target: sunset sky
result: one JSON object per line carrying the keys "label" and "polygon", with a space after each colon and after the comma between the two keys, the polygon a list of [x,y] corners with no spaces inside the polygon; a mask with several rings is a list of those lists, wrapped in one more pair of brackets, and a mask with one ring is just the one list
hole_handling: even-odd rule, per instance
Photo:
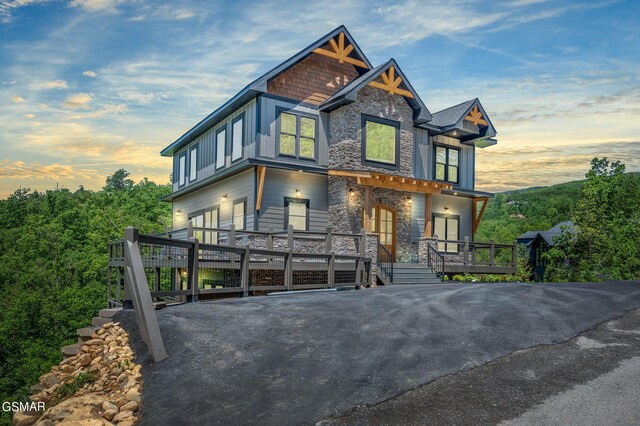
{"label": "sunset sky", "polygon": [[375,66],[393,56],[432,113],[478,96],[498,131],[498,145],[477,152],[477,188],[492,191],[551,184],[582,178],[593,156],[604,156],[623,161],[632,172],[640,168],[640,1],[568,1],[522,0],[473,1],[447,0],[389,2],[363,1],[190,1],[170,2],[138,0],[0,0],[0,198],[23,186],[43,191],[58,185],[74,190],[81,184],[90,189],[102,188],[106,175],[125,167],[136,181],[146,177],[163,184],[169,180],[170,162],[158,152],[254,79],[342,23],[346,26]]}

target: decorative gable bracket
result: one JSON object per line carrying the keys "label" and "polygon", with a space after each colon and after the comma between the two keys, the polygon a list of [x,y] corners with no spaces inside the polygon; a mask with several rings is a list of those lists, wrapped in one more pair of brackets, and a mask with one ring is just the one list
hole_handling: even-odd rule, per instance
{"label": "decorative gable bracket", "polygon": [[354,47],[352,44],[348,44],[345,48],[345,32],[340,32],[338,36],[338,40],[337,44],[334,37],[329,39],[329,45],[334,50],[330,51],[320,47],[314,49],[313,53],[319,54],[333,59],[337,59],[340,63],[348,63],[365,69],[369,69],[366,63],[358,59],[350,57],[349,54],[353,51]]}

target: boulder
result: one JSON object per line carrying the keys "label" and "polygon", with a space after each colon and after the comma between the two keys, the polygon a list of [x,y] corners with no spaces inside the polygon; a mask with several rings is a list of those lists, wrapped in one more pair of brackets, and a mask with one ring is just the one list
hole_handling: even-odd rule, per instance
{"label": "boulder", "polygon": [[[72,397],[47,410],[45,417],[55,422],[61,421],[78,411],[82,411],[82,416],[95,417],[100,417],[99,413],[103,403],[104,399],[94,393],[90,393],[80,396]],[[92,415],[95,411],[95,416]]]}
{"label": "boulder", "polygon": [[32,425],[41,417],[42,413],[35,411],[16,411],[13,416],[13,426],[28,426]]}
{"label": "boulder", "polygon": [[121,407],[122,412],[123,411],[128,410],[134,412],[138,410],[139,406],[138,402],[134,401],[130,401]]}
{"label": "boulder", "polygon": [[122,410],[124,411],[120,411],[113,419],[113,423],[118,423],[125,419],[133,416],[133,412],[129,410]]}

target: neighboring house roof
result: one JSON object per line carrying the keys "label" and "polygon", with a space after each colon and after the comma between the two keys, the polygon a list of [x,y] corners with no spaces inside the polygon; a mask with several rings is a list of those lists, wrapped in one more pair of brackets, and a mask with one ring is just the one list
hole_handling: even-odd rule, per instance
{"label": "neighboring house roof", "polygon": [[414,112],[413,120],[416,124],[430,121],[433,117],[398,65],[393,58],[388,61],[374,68],[352,81],[339,90],[332,96],[320,105],[320,110],[325,111],[331,111],[357,100],[357,93],[363,88],[380,76],[384,72],[393,67],[395,72],[402,80],[399,87],[411,93],[412,97],[403,96]]}
{"label": "neighboring house roof", "polygon": [[548,230],[544,231],[528,231],[521,235],[516,238],[518,240],[534,240],[539,237],[543,239],[549,246],[554,246],[554,237],[561,235],[563,231],[569,232],[575,234],[576,232],[573,222],[569,221],[565,221],[557,224]]}
{"label": "neighboring house roof", "polygon": [[345,34],[345,37],[354,48],[352,53],[354,54],[371,69],[372,65],[357,44],[344,25],[341,25],[277,66],[267,72],[249,84],[224,104],[206,117],[192,128],[171,144],[161,151],[161,155],[166,156],[172,156],[174,152],[178,150],[204,133],[235,110],[260,94],[267,92],[267,83],[280,74],[286,71],[294,65],[313,53],[315,49],[322,46],[342,32]]}

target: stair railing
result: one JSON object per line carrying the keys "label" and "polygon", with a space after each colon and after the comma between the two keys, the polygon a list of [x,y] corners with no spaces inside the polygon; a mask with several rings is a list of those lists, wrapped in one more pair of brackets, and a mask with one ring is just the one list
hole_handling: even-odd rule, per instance
{"label": "stair railing", "polygon": [[393,282],[393,267],[394,261],[393,256],[385,246],[379,243],[378,244],[378,257],[377,261],[378,269],[380,270],[388,277],[390,282]]}
{"label": "stair railing", "polygon": [[444,256],[440,253],[438,251],[432,244],[427,244],[427,265],[438,277],[442,277],[444,274]]}

